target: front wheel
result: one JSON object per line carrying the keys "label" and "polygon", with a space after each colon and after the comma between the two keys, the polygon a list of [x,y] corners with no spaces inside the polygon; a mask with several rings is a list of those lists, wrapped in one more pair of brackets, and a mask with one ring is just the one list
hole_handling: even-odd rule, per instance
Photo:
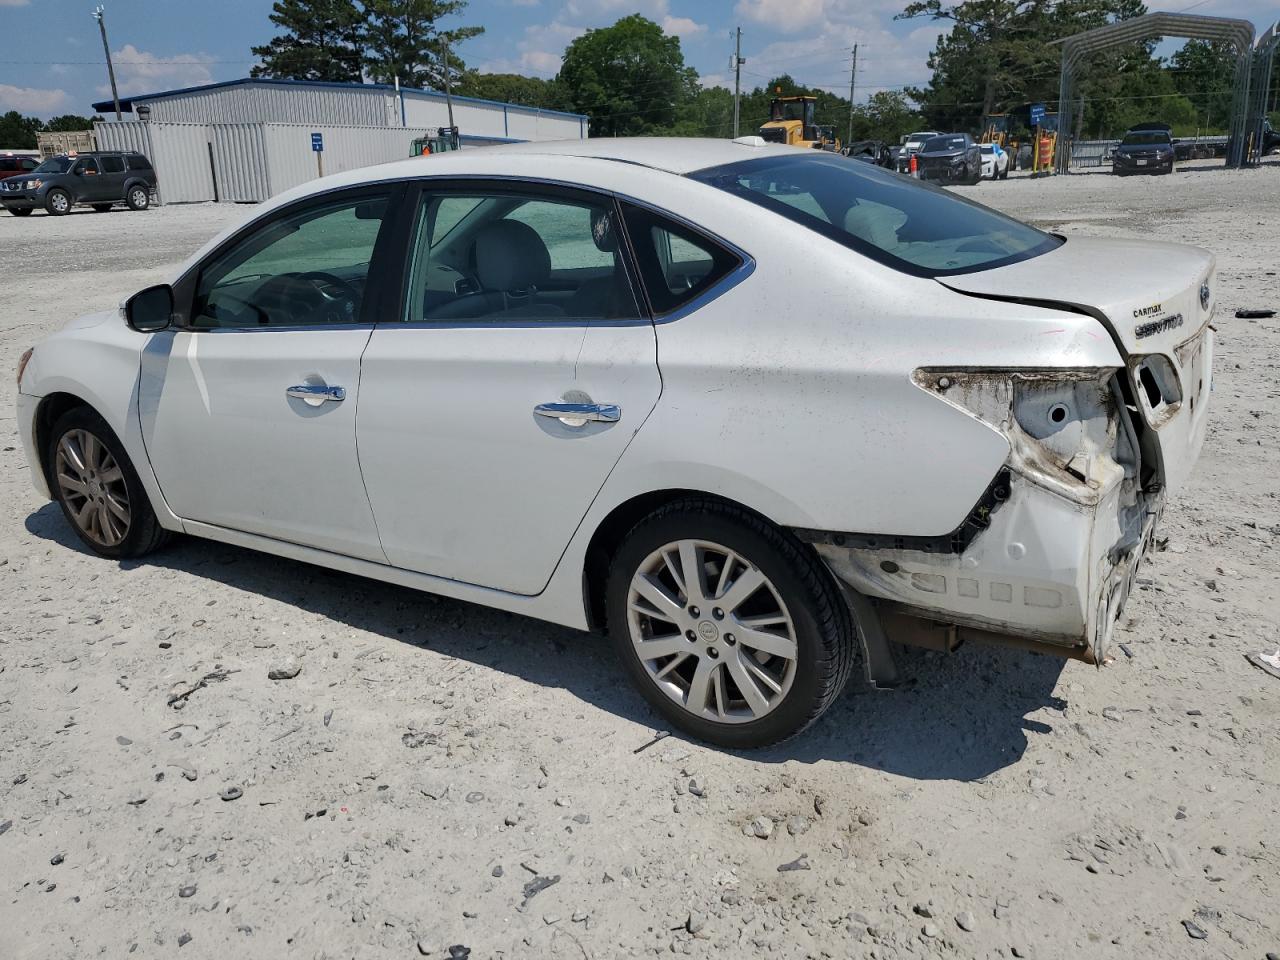
{"label": "front wheel", "polygon": [[145,210],[149,204],[149,193],[144,187],[135,185],[128,190],[126,198],[126,203],[131,210],[138,211]]}
{"label": "front wheel", "polygon": [[645,698],[670,724],[700,739],[730,748],[762,747],[798,733],[818,719],[837,697],[851,673],[855,647],[849,611],[831,575],[812,552],[765,520],[734,505],[693,497],[664,506],[636,524],[612,561],[606,599],[610,636],[625,667]]}
{"label": "front wheel", "polygon": [[88,407],[76,407],[63,414],[50,431],[45,456],[46,470],[50,486],[66,518],[82,541],[99,555],[111,558],[127,558],[141,556],[159,547],[167,538],[167,532],[160,526],[143,486],[122,445],[105,420]]}
{"label": "front wheel", "polygon": [[70,210],[72,205],[71,197],[65,190],[55,189],[47,193],[45,201],[45,209],[50,215],[59,216],[67,214]]}

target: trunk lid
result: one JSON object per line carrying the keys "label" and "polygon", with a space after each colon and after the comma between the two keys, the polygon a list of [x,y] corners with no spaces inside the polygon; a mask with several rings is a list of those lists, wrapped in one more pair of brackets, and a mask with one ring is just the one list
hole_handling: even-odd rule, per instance
{"label": "trunk lid", "polygon": [[1126,373],[1133,398],[1154,438],[1163,486],[1175,491],[1185,483],[1203,440],[1211,378],[1213,335],[1209,323],[1216,305],[1216,267],[1213,255],[1204,249],[1178,244],[1119,239],[1072,238],[1051,252],[1024,261],[986,271],[942,277],[938,281],[954,290],[979,297],[1065,306],[1092,315],[1106,326],[1126,360]]}

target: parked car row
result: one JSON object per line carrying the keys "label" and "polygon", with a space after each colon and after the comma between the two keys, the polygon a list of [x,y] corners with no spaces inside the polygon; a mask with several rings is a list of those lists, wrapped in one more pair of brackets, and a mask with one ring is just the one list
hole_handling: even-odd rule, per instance
{"label": "parked car row", "polygon": [[107,212],[117,203],[124,203],[131,210],[144,210],[149,206],[157,184],[156,174],[149,160],[141,153],[114,151],[83,152],[53,156],[36,165],[23,158],[22,169],[12,171],[0,181],[0,203],[15,216],[27,216],[37,209],[43,209],[50,215],[59,216],[67,214],[75,205],[87,205],[100,212]]}

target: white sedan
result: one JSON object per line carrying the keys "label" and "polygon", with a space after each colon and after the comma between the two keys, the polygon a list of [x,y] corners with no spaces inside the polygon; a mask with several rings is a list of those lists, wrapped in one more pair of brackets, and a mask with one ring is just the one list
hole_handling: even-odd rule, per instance
{"label": "white sedan", "polygon": [[1000,179],[1007,179],[1009,173],[1010,159],[1010,154],[999,145],[994,143],[982,143],[980,147],[983,179],[995,180]]}
{"label": "white sedan", "polygon": [[420,158],[326,177],[277,197],[201,249],[167,284],[139,291],[115,311],[79,318],[23,355],[16,415],[37,490],[57,501],[84,544],[107,558],[137,558],[182,532],[609,634],[628,672],[668,723],[716,744],[755,747],[800,731],[831,705],[857,662],[870,684],[894,683],[892,640],[951,648],[967,636],[1094,662],[1102,658],[1167,496],[1182,488],[1203,440],[1210,391],[1214,258],[1189,246],[1049,235],[945,191],[832,154],[746,140],[607,140],[518,145]]}

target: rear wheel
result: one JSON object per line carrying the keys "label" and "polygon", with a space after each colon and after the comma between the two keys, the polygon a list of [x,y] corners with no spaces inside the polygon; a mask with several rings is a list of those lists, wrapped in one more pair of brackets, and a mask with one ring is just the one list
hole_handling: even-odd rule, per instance
{"label": "rear wheel", "polygon": [[45,201],[45,209],[51,215],[59,216],[67,214],[70,210],[72,205],[71,197],[65,190],[55,189],[47,193]]}
{"label": "rear wheel", "polygon": [[25,208],[9,208],[10,213],[16,216],[23,217],[30,215],[33,208],[27,207]]}
{"label": "rear wheel", "polygon": [[127,205],[131,210],[138,211],[145,210],[149,204],[149,193],[145,187],[138,185],[134,185],[127,190],[126,201]]}
{"label": "rear wheel", "polygon": [[66,518],[82,541],[99,555],[112,558],[139,557],[154,550],[167,539],[167,532],[160,526],[139,478],[119,440],[104,420],[89,407],[78,407],[63,413],[50,431],[45,456],[46,469],[50,486]]}
{"label": "rear wheel", "polygon": [[97,212],[109,212],[112,208],[113,204],[109,203],[96,203],[91,206]]}
{"label": "rear wheel", "polygon": [[660,508],[633,527],[613,561],[606,596],[610,636],[627,670],[649,703],[674,726],[698,738],[722,746],[740,748],[762,747],[800,732],[819,718],[840,693],[852,669],[854,642],[849,612],[829,572],[810,551],[777,528],[741,508],[713,500],[687,499]]}

